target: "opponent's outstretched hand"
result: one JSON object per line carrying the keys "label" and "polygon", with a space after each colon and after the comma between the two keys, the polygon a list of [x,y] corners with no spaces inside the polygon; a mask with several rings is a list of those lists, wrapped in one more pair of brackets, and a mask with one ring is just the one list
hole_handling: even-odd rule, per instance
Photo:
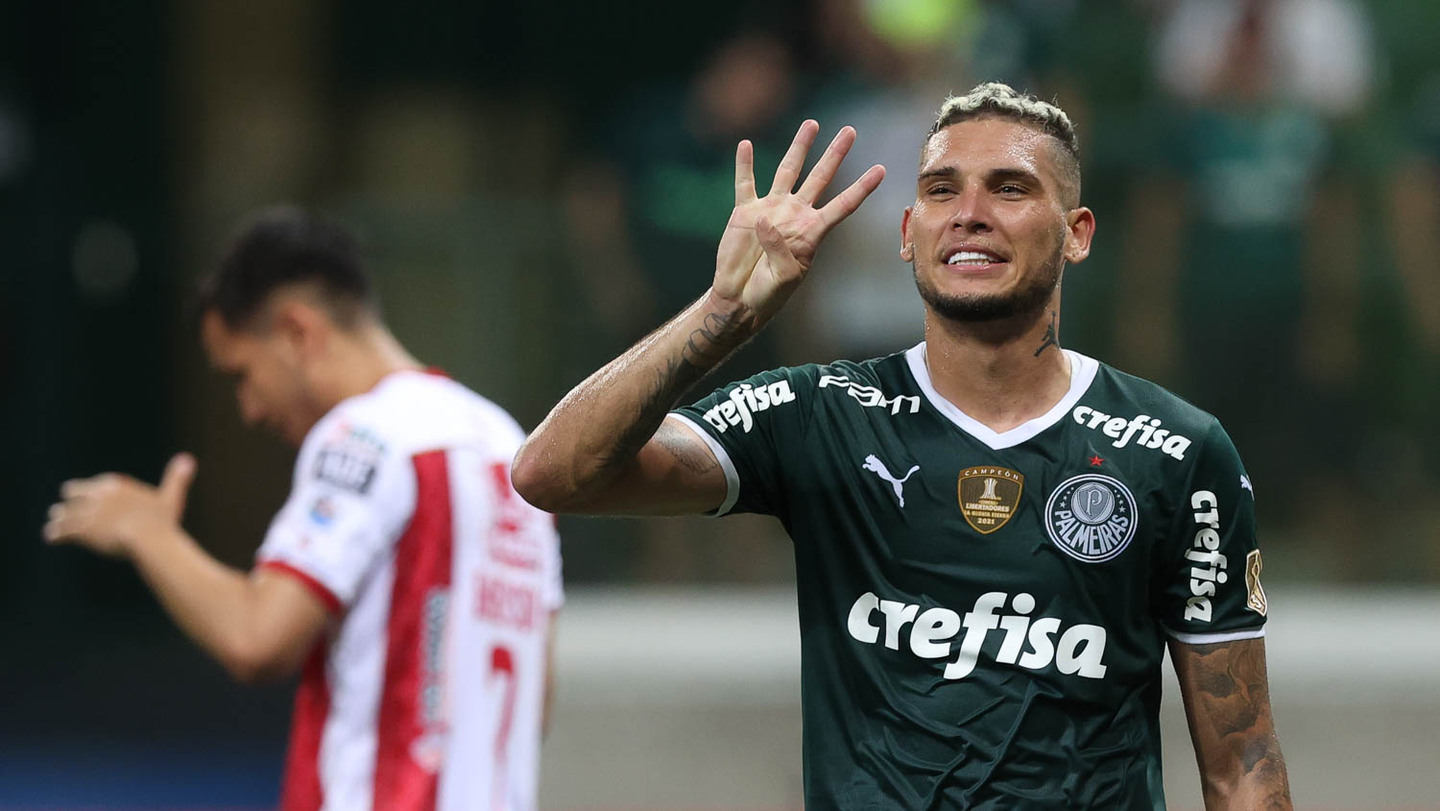
{"label": "opponent's outstretched hand", "polygon": [[106,473],[87,479],[66,481],[61,488],[62,501],[52,506],[42,534],[47,542],[76,542],[98,553],[108,555],[128,555],[132,544],[155,533],[178,527],[190,485],[196,472],[195,459],[187,454],[177,454],[168,464],[158,487],[153,487],[123,474]]}
{"label": "opponent's outstretched hand", "polygon": [[736,153],[735,206],[719,245],[713,291],[719,298],[744,306],[760,326],[776,313],[808,273],[819,243],[832,228],[855,211],[884,178],[884,168],[876,164],[826,204],[817,208],[815,203],[834,176],[857,136],[849,125],[840,130],[798,190],[793,190],[820,125],[812,119],[803,122],[776,172],[769,192],[763,197],[757,197],[753,161],[753,145],[741,140]]}

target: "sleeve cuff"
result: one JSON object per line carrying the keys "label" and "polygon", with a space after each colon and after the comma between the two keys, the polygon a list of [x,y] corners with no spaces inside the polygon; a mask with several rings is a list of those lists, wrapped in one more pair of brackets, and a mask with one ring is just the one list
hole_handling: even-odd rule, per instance
{"label": "sleeve cuff", "polygon": [[1180,642],[1193,645],[1204,644],[1210,644],[1261,638],[1265,637],[1265,631],[1264,627],[1226,632],[1198,633],[1185,633],[1174,630],[1166,626],[1162,626],[1168,636]]}
{"label": "sleeve cuff", "polygon": [[697,434],[711,450],[724,471],[727,488],[726,496],[721,505],[712,512],[707,514],[717,517],[725,515],[732,509],[738,500],[740,485],[738,473],[727,451],[711,434],[685,415],[675,412],[667,413],[667,418],[676,420]]}
{"label": "sleeve cuff", "polygon": [[327,587],[314,577],[290,564],[277,560],[262,560],[257,566],[268,570],[282,572],[296,579],[313,594],[317,597],[330,613],[337,616],[343,613],[343,605],[336,595]]}

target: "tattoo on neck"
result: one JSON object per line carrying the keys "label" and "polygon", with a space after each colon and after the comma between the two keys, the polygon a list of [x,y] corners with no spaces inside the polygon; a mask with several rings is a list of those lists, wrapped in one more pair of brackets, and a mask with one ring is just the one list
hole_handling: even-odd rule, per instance
{"label": "tattoo on neck", "polygon": [[1052,309],[1050,322],[1042,343],[1038,349],[1034,352],[1034,357],[1039,357],[1049,346],[1055,346],[1058,348],[1057,323],[1057,312]]}

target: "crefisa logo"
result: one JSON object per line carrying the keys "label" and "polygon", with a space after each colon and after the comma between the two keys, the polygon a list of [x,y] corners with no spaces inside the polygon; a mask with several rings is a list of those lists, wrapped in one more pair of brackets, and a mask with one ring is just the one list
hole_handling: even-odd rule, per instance
{"label": "crefisa logo", "polygon": [[1103,562],[1118,556],[1132,541],[1136,528],[1136,501],[1130,490],[1118,480],[1104,475],[1091,473],[1075,476],[1062,482],[1052,493],[1047,501],[1044,514],[1047,533],[1057,547],[1071,557],[1086,562]]}

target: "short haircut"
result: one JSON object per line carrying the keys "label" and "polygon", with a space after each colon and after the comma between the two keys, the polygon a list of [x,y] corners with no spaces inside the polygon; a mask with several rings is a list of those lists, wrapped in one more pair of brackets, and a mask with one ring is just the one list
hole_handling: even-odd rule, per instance
{"label": "short haircut", "polygon": [[311,286],[338,324],[349,329],[365,316],[379,316],[378,300],[364,267],[360,245],[355,236],[338,222],[300,207],[285,205],[266,208],[256,213],[231,240],[215,271],[201,283],[197,298],[197,312],[214,311],[230,329],[252,328],[273,293],[288,286]]}
{"label": "short haircut", "polygon": [[998,82],[987,82],[977,86],[964,95],[948,97],[943,103],[925,140],[926,147],[933,136],[948,126],[965,121],[984,118],[1001,118],[1033,128],[1054,138],[1062,149],[1057,150],[1057,167],[1061,174],[1061,181],[1073,189],[1073,199],[1064,201],[1070,208],[1078,205],[1081,181],[1079,139],[1069,116],[1058,106]]}

